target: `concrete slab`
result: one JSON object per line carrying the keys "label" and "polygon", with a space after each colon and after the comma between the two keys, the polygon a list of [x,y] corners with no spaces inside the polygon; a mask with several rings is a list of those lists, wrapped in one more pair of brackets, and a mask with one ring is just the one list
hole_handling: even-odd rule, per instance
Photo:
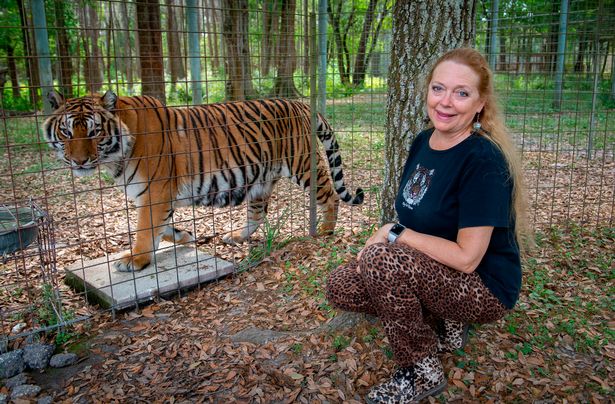
{"label": "concrete slab", "polygon": [[112,307],[119,310],[134,306],[136,302],[141,303],[149,301],[160,295],[171,294],[226,275],[234,272],[234,264],[209,255],[193,247],[187,246],[179,246],[169,243],[163,242],[156,254],[154,262],[139,272],[118,272],[113,267],[113,263],[121,254],[103,257],[89,261],[75,263],[66,269],[66,283],[80,291],[85,291],[92,300],[106,308]]}

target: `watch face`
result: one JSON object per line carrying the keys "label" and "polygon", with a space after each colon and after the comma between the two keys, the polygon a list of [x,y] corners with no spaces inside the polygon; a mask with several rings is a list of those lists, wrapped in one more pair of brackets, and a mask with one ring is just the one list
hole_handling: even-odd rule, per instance
{"label": "watch face", "polygon": [[394,233],[397,237],[398,236],[402,233],[405,228],[403,225],[399,224],[396,224],[391,228],[390,232]]}

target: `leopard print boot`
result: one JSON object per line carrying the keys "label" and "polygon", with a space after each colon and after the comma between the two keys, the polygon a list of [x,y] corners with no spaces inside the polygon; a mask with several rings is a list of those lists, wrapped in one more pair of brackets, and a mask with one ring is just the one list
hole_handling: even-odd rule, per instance
{"label": "leopard print boot", "polygon": [[440,321],[436,332],[438,337],[437,350],[437,354],[453,352],[458,349],[464,348],[467,342],[469,335],[469,324],[453,320],[445,319]]}
{"label": "leopard print boot", "polygon": [[414,366],[401,368],[396,371],[390,380],[371,389],[366,398],[366,402],[370,404],[404,404],[417,402],[426,397],[438,394],[446,388],[447,384],[442,365],[439,359],[434,356],[428,356],[415,364]]}

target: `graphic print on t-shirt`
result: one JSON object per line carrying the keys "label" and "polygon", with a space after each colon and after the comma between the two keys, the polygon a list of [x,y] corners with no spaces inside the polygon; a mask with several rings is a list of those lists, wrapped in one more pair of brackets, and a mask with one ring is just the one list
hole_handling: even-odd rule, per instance
{"label": "graphic print on t-shirt", "polygon": [[410,209],[418,205],[428,189],[432,179],[435,169],[428,169],[418,164],[417,165],[414,171],[411,175],[406,184],[403,191],[403,198],[404,196],[403,206]]}

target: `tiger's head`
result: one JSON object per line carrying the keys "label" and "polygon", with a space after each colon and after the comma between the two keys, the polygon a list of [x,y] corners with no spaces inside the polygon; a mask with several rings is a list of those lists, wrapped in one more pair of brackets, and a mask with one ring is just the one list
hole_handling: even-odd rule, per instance
{"label": "tiger's head", "polygon": [[52,90],[47,96],[54,110],[52,114],[43,124],[43,130],[45,138],[51,148],[55,149],[59,158],[72,168],[75,174],[80,176],[92,174],[98,165],[119,162],[132,146],[132,138],[127,127],[115,113],[118,96],[111,91],[107,91],[103,96],[95,95],[65,100],[63,96]]}

